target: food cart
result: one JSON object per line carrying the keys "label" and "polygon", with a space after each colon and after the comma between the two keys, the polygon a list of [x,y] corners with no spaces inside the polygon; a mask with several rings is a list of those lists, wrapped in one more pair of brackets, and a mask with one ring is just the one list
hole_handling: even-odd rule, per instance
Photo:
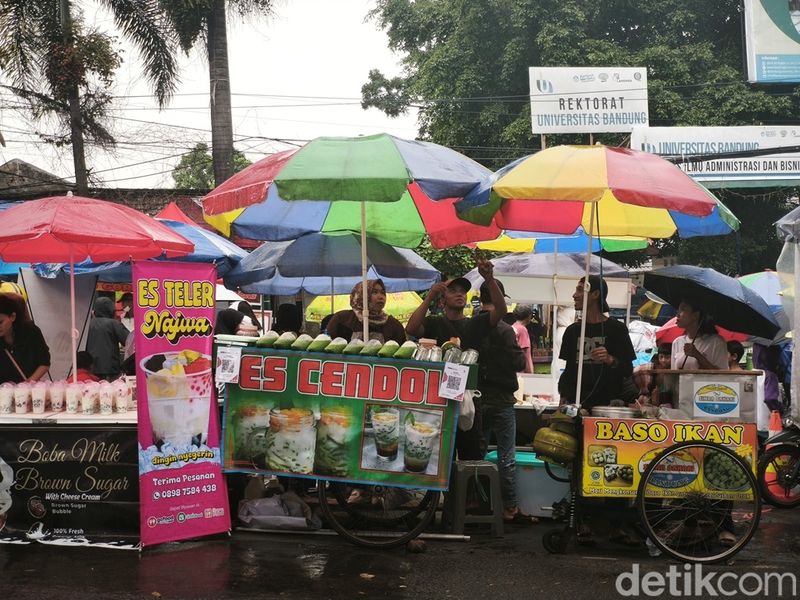
{"label": "food cart", "polygon": [[[264,348],[249,345],[235,349],[234,380],[226,385],[223,424],[223,467],[225,471],[317,479],[320,507],[329,524],[347,539],[365,546],[388,547],[405,543],[425,529],[436,513],[440,492],[448,487],[459,403],[441,396],[440,391],[455,379],[443,362],[392,358],[333,352]],[[478,375],[474,366],[461,365],[466,387],[472,390]]]}
{"label": "food cart", "polygon": [[755,383],[760,371],[701,371],[653,370],[671,379],[678,408],[660,411],[659,418],[643,418],[636,409],[596,407],[590,416],[569,416],[571,407],[558,415],[547,431],[542,430],[535,443],[536,451],[554,462],[570,465],[571,507],[567,529],[549,532],[543,540],[549,552],[564,552],[578,529],[580,511],[589,509],[585,499],[602,498],[625,498],[631,501],[630,506],[648,538],[657,548],[675,558],[687,562],[717,562],[729,558],[746,545],[758,526],[761,502],[754,473],[757,465],[757,434],[755,420]]}
{"label": "food cart", "polygon": [[[74,406],[53,408],[49,401],[37,406],[38,397],[34,396],[24,410],[17,406],[7,413],[5,399],[0,397],[0,499],[0,542],[19,544],[35,542],[66,546],[99,546],[115,548],[137,549],[139,540],[139,495],[136,435],[137,415],[128,398],[121,399],[109,413],[94,412],[88,414]],[[0,390],[2,397],[10,388]],[[81,402],[70,397],[71,404]]]}

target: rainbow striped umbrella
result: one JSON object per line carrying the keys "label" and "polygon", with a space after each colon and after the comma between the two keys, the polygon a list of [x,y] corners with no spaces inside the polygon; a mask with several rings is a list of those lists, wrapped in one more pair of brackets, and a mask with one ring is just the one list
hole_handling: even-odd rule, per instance
{"label": "rainbow striped umbrella", "polygon": [[453,205],[476,185],[491,176],[491,171],[461,154],[443,146],[427,142],[405,140],[385,134],[351,138],[316,138],[300,149],[281,152],[254,163],[219,186],[203,199],[205,220],[226,235],[235,234],[245,238],[270,241],[287,241],[308,233],[362,232],[362,202],[364,207],[363,229],[368,237],[398,247],[415,248],[427,235],[434,247],[443,248],[469,242],[496,238],[501,231],[495,225],[481,226],[468,224],[458,218]]}
{"label": "rainbow striped umbrella", "polygon": [[478,185],[456,207],[460,217],[472,223],[488,224],[494,221],[500,227],[512,230],[572,235],[581,228],[597,237],[667,238],[678,232],[683,237],[726,234],[738,229],[739,220],[707,190],[674,165],[655,155],[630,149],[596,146],[555,146],[518,160],[497,171],[491,179]]}

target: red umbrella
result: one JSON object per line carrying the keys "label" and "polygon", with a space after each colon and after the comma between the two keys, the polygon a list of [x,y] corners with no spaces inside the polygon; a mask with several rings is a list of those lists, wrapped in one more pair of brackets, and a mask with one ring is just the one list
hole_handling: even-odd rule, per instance
{"label": "red umbrella", "polygon": [[196,226],[197,224],[180,209],[175,202],[171,202],[154,217],[157,219],[169,220],[184,223],[189,225]]}
{"label": "red umbrella", "polygon": [[[685,330],[677,326],[677,320],[675,316],[662,326],[656,333],[656,339],[658,344],[672,343],[678,337],[684,334]],[[736,332],[733,332],[719,326],[716,326],[717,331],[723,338],[726,342],[731,341],[743,342],[749,339],[749,335]]]}
{"label": "red umbrella", "polygon": [[107,201],[76,196],[57,196],[27,202],[3,212],[0,228],[0,258],[7,261],[44,262],[70,262],[73,371],[73,378],[77,377],[74,284],[74,263],[89,259],[95,262],[152,258],[163,255],[170,257],[181,256],[193,252],[194,245],[165,225],[142,213],[126,206]]}

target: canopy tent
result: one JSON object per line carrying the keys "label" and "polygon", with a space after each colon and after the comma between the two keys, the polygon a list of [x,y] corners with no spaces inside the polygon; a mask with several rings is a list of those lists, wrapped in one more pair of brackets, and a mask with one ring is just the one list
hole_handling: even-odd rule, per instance
{"label": "canopy tent", "polygon": [[[512,254],[493,260],[495,276],[502,281],[507,294],[513,302],[559,305],[572,305],[572,297],[578,281],[585,275],[586,263],[586,254],[564,254]],[[609,260],[591,254],[590,274],[600,275],[602,266],[602,274],[608,285],[608,294],[607,301],[610,307],[630,309],[631,298],[629,273],[625,268]],[[473,284],[473,288],[477,289],[484,280],[474,268],[464,276]]]}

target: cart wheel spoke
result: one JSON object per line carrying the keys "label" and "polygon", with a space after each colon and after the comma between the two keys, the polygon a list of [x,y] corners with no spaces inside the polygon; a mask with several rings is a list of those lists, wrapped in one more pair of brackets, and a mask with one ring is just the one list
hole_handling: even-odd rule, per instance
{"label": "cart wheel spoke", "polygon": [[703,442],[689,442],[671,446],[653,459],[643,475],[638,492],[640,516],[648,536],[663,551],[677,559],[690,562],[714,562],[724,560],[739,551],[751,538],[758,524],[760,513],[760,500],[751,466],[740,457],[725,447]]}

